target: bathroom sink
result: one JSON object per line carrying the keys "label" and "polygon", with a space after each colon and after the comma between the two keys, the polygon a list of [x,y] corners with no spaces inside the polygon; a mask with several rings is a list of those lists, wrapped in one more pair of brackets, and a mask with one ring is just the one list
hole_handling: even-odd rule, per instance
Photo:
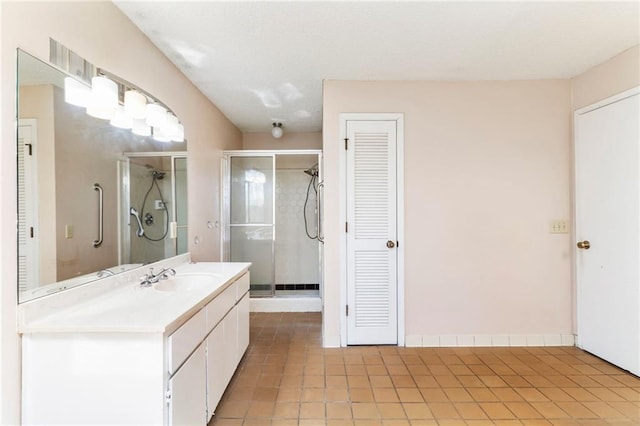
{"label": "bathroom sink", "polygon": [[154,285],[155,290],[164,292],[189,291],[198,290],[211,285],[220,274],[206,273],[208,274],[185,274],[174,276],[168,279],[161,281]]}

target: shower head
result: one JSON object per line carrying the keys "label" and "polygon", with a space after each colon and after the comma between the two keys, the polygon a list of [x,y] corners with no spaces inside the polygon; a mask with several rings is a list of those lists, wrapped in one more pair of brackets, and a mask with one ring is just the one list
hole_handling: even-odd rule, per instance
{"label": "shower head", "polygon": [[318,170],[317,165],[314,165],[314,166],[308,169],[304,170],[304,173],[308,174],[309,176],[316,177],[318,176]]}
{"label": "shower head", "polygon": [[165,176],[165,172],[157,171],[158,170],[153,170],[152,173],[152,177],[153,179],[162,180]]}

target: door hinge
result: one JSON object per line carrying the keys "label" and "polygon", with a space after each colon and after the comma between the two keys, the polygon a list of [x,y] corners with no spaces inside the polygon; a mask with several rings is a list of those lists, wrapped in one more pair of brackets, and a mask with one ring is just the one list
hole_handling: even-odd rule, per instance
{"label": "door hinge", "polygon": [[172,393],[171,390],[167,390],[165,394],[165,400],[167,405],[170,405],[172,397]]}
{"label": "door hinge", "polygon": [[32,144],[30,143],[25,144],[26,147],[28,147],[28,155],[31,156],[32,156]]}
{"label": "door hinge", "polygon": [[34,238],[34,227],[30,227],[30,238]]}
{"label": "door hinge", "polygon": [[346,305],[346,316],[350,315],[349,314],[349,305]]}
{"label": "door hinge", "polygon": [[345,145],[345,150],[348,150],[348,143],[349,139],[347,138],[344,139]]}
{"label": "door hinge", "polygon": [[345,222],[345,232],[348,233],[348,222]]}

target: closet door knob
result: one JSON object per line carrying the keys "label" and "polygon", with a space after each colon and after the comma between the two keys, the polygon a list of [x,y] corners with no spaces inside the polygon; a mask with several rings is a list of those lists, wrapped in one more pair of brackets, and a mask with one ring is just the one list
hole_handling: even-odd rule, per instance
{"label": "closet door knob", "polygon": [[580,249],[585,249],[585,250],[590,248],[590,242],[587,240],[583,241],[577,242],[577,247]]}
{"label": "closet door knob", "polygon": [[391,249],[395,247],[395,243],[394,242],[389,240],[388,242],[387,240],[386,246]]}

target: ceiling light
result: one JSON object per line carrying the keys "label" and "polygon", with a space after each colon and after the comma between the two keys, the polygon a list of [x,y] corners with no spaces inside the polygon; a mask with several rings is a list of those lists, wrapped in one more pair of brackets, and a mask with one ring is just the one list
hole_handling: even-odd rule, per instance
{"label": "ceiling light", "polygon": [[91,88],[87,85],[83,83],[72,77],[65,77],[64,82],[64,88],[65,102],[74,105],[86,108],[88,106],[91,94]]}
{"label": "ceiling light", "polygon": [[87,114],[100,119],[111,119],[113,116],[118,106],[118,87],[116,83],[108,78],[103,76],[97,76],[92,78],[92,84],[90,101],[87,107]]}
{"label": "ceiling light", "polygon": [[141,93],[135,90],[128,90],[124,95],[124,110],[131,118],[136,119],[144,119],[146,116],[146,110],[147,98]]}
{"label": "ceiling light", "polygon": [[150,103],[146,105],[146,122],[149,126],[156,127],[162,127],[165,125],[167,118],[167,109],[159,104],[154,103]]}
{"label": "ceiling light", "polygon": [[124,129],[131,129],[133,125],[133,120],[128,114],[127,115],[123,106],[118,106],[110,122],[110,124],[116,127]]}
{"label": "ceiling light", "polygon": [[273,137],[277,139],[281,138],[283,135],[282,123],[276,122],[275,123],[274,121],[272,130],[271,132]]}

